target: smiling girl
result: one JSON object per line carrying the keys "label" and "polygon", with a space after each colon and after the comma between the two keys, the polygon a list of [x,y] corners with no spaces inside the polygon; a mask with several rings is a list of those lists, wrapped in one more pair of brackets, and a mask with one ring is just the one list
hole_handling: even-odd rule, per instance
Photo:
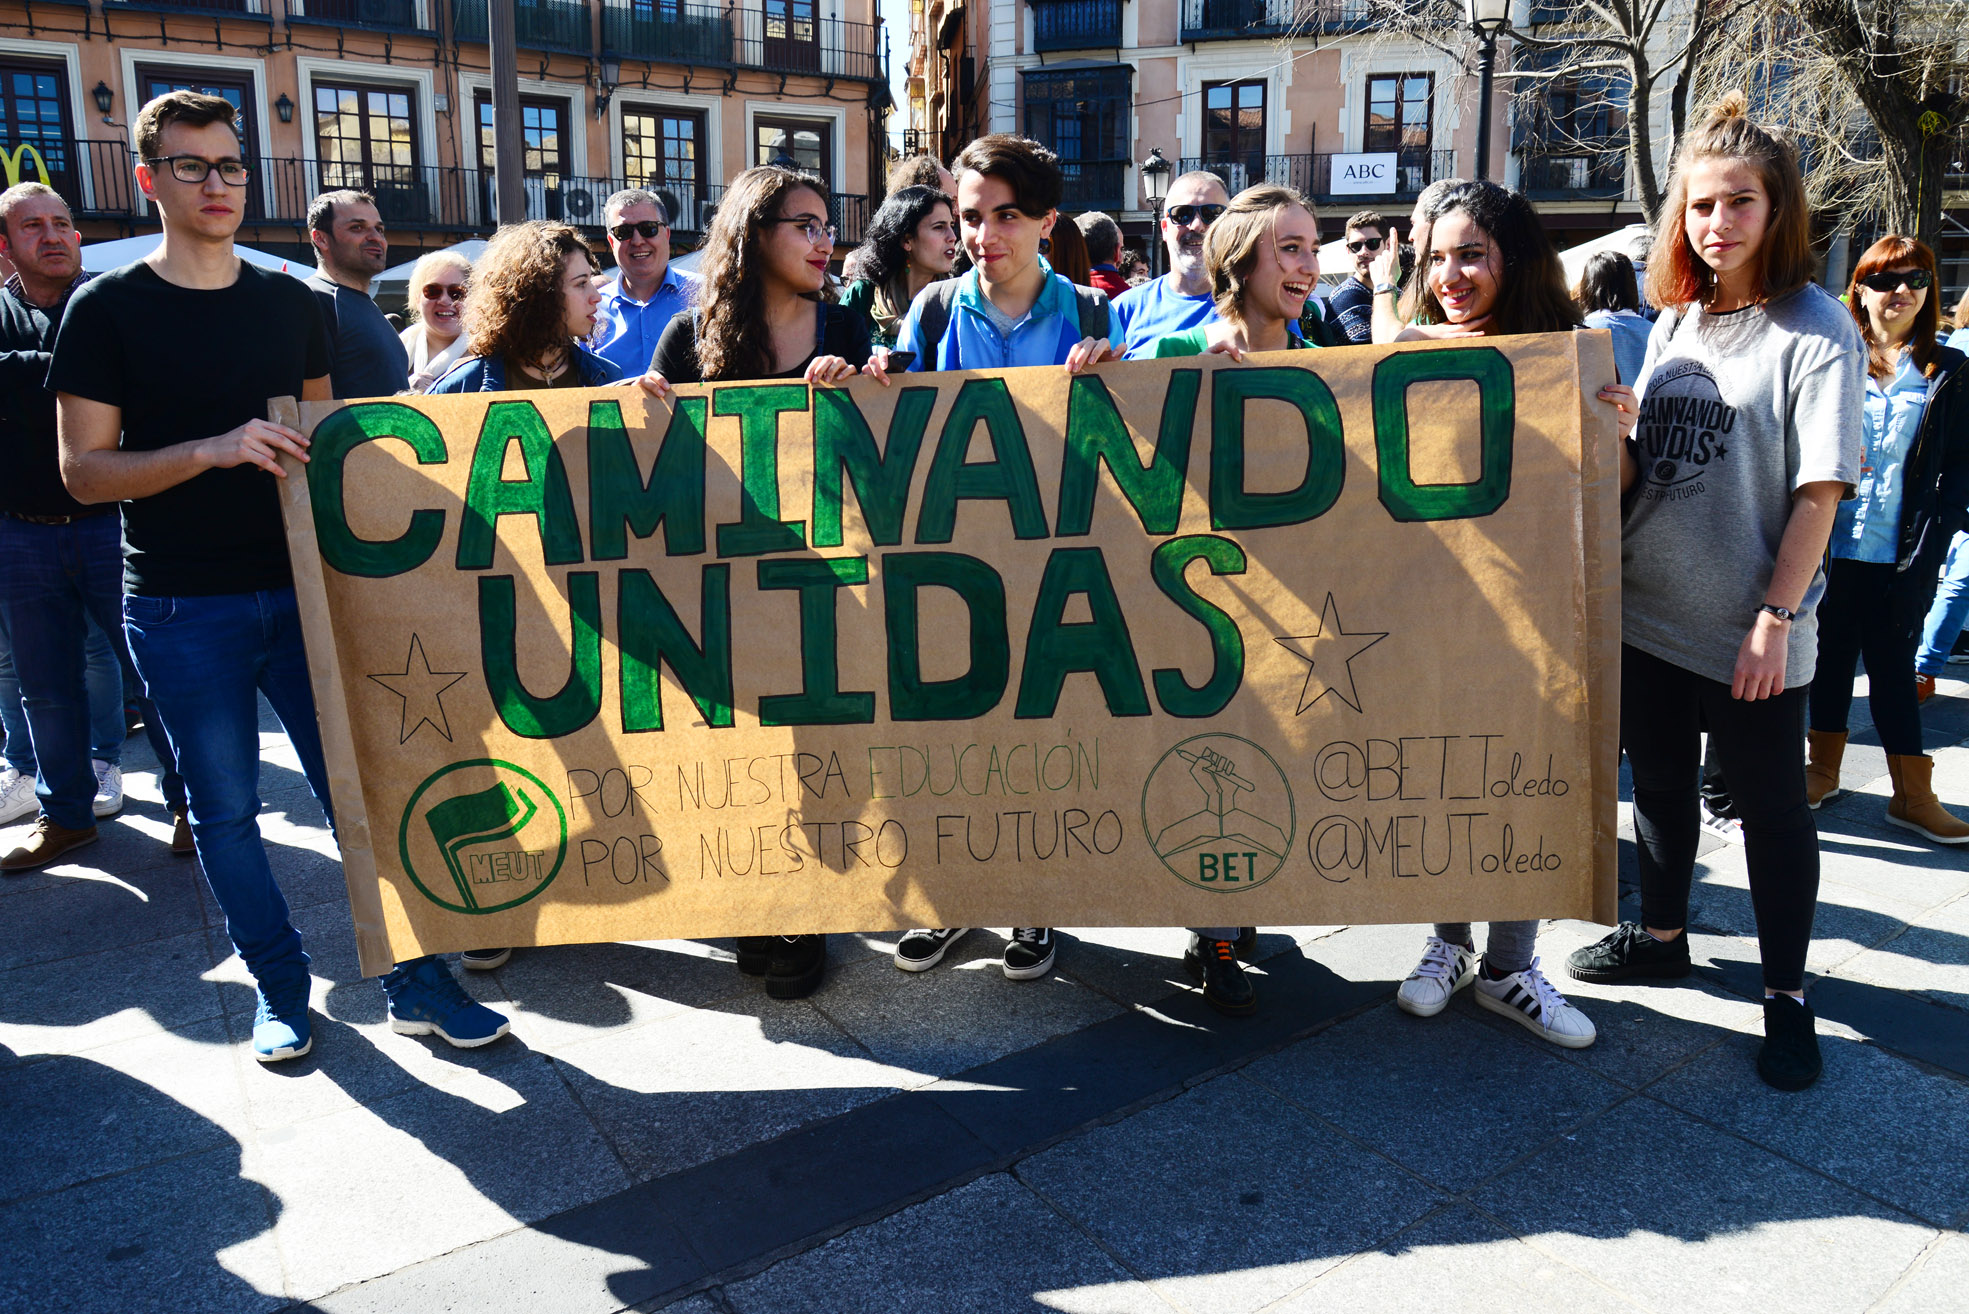
{"label": "smiling girl", "polygon": [[413,268],[409,284],[415,298],[415,319],[400,335],[410,362],[409,392],[424,393],[462,357],[467,342],[463,330],[464,301],[472,263],[457,251],[445,250],[423,255]]}
{"label": "smiling girl", "polygon": [[1849,295],[1851,311],[1866,338],[1869,353],[1864,415],[1864,454],[1856,498],[1840,504],[1831,535],[1827,587],[1820,605],[1821,655],[1809,697],[1807,803],[1816,809],[1838,786],[1855,670],[1864,653],[1870,706],[1894,783],[1886,819],[1942,844],[1969,843],[1969,826],[1941,806],[1932,787],[1933,761],[1923,754],[1914,662],[1917,643],[1951,536],[1969,513],[1969,396],[1963,392],[1963,353],[1939,344],[1935,254],[1922,242],[1891,234],[1870,247],[1857,264]]}
{"label": "smiling girl", "polygon": [[1301,195],[1285,186],[1262,185],[1240,192],[1209,230],[1205,240],[1205,268],[1218,318],[1208,323],[1158,338],[1146,354],[1151,357],[1193,356],[1207,352],[1226,354],[1241,361],[1245,353],[1308,347],[1298,332],[1298,322],[1318,275],[1318,225]]}
{"label": "smiling girl", "polygon": [[[1489,182],[1467,182],[1449,188],[1427,207],[1415,235],[1421,265],[1405,299],[1402,317],[1411,323],[1395,341],[1566,331],[1579,326],[1560,261],[1531,204],[1521,195]],[[1440,1013],[1459,989],[1474,983],[1474,1001],[1562,1047],[1585,1048],[1596,1040],[1596,1028],[1581,1010],[1571,1005],[1540,971],[1535,953],[1538,921],[1491,921],[1484,953],[1479,961],[1469,923],[1435,925],[1419,964],[1398,989],[1397,1004],[1412,1016],[1427,1017]]]}
{"label": "smiling girl", "polygon": [[1802,993],[1819,877],[1819,850],[1798,746],[1817,653],[1816,608],[1826,584],[1820,567],[1838,504],[1859,478],[1868,351],[1849,311],[1812,283],[1811,220],[1793,144],[1750,118],[1741,92],[1720,100],[1688,135],[1675,163],[1648,265],[1648,300],[1662,309],[1636,387],[1604,390],[1639,425],[1620,453],[1624,506],[1621,730],[1631,768],[1642,916],[1569,958],[1573,976],[1595,982],[1687,976],[1692,967],[1685,929],[1699,830],[1697,806],[1700,736],[1706,727],[1741,819],[1763,965],[1765,1032],[1758,1073],[1777,1089],[1802,1090],[1822,1071],[1813,1013]]}

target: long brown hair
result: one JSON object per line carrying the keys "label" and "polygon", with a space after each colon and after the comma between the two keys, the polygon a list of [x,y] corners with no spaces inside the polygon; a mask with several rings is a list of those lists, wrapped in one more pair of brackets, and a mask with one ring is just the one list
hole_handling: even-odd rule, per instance
{"label": "long brown hair", "polygon": [[[707,381],[764,378],[774,373],[759,246],[762,230],[775,218],[786,195],[802,188],[818,194],[825,215],[829,199],[826,186],[816,175],[769,165],[744,170],[728,186],[706,237],[699,294],[696,348],[702,377]],[[820,299],[832,300],[830,289],[824,284]]]}
{"label": "long brown hair", "polygon": [[1700,124],[1687,135],[1675,159],[1667,192],[1661,207],[1647,270],[1647,294],[1650,304],[1664,308],[1709,301],[1715,289],[1715,274],[1688,241],[1685,224],[1689,171],[1704,160],[1741,160],[1757,169],[1772,212],[1757,256],[1757,298],[1769,301],[1797,290],[1810,281],[1817,263],[1810,246],[1810,216],[1795,144],[1783,130],[1755,122],[1748,116],[1748,100],[1742,91],[1731,91],[1710,106]]}
{"label": "long brown hair", "polygon": [[1277,184],[1260,184],[1241,191],[1231,199],[1225,213],[1209,226],[1204,239],[1204,257],[1212,298],[1219,317],[1245,328],[1244,305],[1246,282],[1255,268],[1263,241],[1272,235],[1282,211],[1297,205],[1312,216],[1312,208],[1297,190]]}
{"label": "long brown hair", "polygon": [[1565,331],[1580,324],[1580,316],[1568,288],[1562,263],[1533,206],[1522,194],[1487,181],[1455,184],[1429,206],[1414,236],[1418,264],[1401,308],[1406,322],[1444,323],[1448,319],[1427,277],[1434,224],[1453,211],[1463,211],[1488,235],[1498,258],[1498,289],[1491,315],[1495,335]]}
{"label": "long brown hair", "polygon": [[472,275],[471,292],[465,306],[465,322],[471,356],[511,360],[528,367],[571,350],[562,285],[568,261],[578,253],[597,269],[593,253],[576,229],[559,222],[531,221],[500,227],[489,241]]}
{"label": "long brown hair", "polygon": [[[1891,344],[1876,338],[1860,296],[1860,280],[1883,271],[1915,267],[1935,276],[1939,270],[1934,253],[1924,242],[1891,233],[1872,244],[1856,264],[1848,290],[1848,305],[1868,345],[1870,376],[1884,381],[1894,374],[1895,364],[1890,352]],[[1939,279],[1932,283],[1916,315],[1906,344],[1916,365],[1924,376],[1932,376],[1937,368],[1937,334],[1940,324]]]}

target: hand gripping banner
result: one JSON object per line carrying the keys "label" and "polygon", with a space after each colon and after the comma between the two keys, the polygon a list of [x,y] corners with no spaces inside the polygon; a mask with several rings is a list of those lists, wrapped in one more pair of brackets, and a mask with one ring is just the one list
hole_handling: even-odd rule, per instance
{"label": "hand gripping banner", "polygon": [[1613,415],[1592,394],[1615,374],[1605,333],[1106,365],[1077,379],[1052,368],[920,375],[831,389],[777,381],[690,387],[659,403],[635,387],[279,406],[313,441],[281,489],[363,970],[460,947],[967,925],[1323,924],[1614,915],[1619,542]]}

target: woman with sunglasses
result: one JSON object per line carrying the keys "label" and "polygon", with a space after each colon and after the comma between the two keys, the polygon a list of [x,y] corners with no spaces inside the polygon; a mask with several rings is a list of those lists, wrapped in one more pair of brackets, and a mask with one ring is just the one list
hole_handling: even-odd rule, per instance
{"label": "woman with sunglasses", "polygon": [[410,373],[407,391],[424,394],[462,358],[468,340],[463,331],[464,304],[472,263],[456,251],[445,250],[428,253],[414,265],[409,283],[415,295],[412,323],[399,335],[409,357]]}
{"label": "woman with sunglasses", "polygon": [[1934,254],[1920,241],[1889,234],[1870,247],[1857,264],[1848,302],[1868,346],[1868,371],[1863,418],[1864,454],[1855,498],[1839,504],[1830,540],[1826,590],[1819,606],[1820,656],[1809,694],[1807,804],[1815,809],[1838,788],[1856,665],[1864,654],[1872,718],[1885,749],[1893,789],[1886,820],[1943,844],[1969,843],[1969,826],[1940,805],[1932,787],[1932,760],[1924,755],[1915,680],[1916,648],[1949,541],[1969,516],[1969,397],[1963,385],[1964,353],[1939,344]]}
{"label": "woman with sunglasses", "polygon": [[[744,171],[731,182],[706,238],[697,309],[674,317],[659,339],[651,370],[641,381],[646,390],[662,398],[673,384],[758,379],[802,379],[809,383],[835,383],[853,377],[869,359],[869,324],[864,317],[833,302],[828,270],[837,231],[830,219],[825,184],[812,175],[769,164]],[[800,969],[798,982],[769,973],[768,988],[777,997],[800,997],[818,986],[825,950],[807,946],[802,955],[823,954]],[[794,994],[779,993],[804,983],[810,969],[812,979]]]}
{"label": "woman with sunglasses", "polygon": [[867,318],[873,345],[892,348],[901,322],[918,292],[931,283],[949,277],[956,258],[958,240],[952,195],[931,187],[909,185],[891,194],[875,214],[860,248],[862,276],[847,286],[840,305]]}
{"label": "woman with sunglasses", "polygon": [[1647,268],[1647,300],[1661,310],[1636,387],[1601,390],[1637,427],[1618,455],[1623,492],[1621,735],[1632,772],[1642,916],[1568,957],[1573,976],[1591,983],[1680,978],[1693,967],[1686,927],[1698,838],[1698,762],[1706,729],[1742,822],[1748,878],[1762,959],[1765,1039],[1756,1063],[1760,1078],[1779,1090],[1803,1090],[1823,1071],[1814,1015],[1803,994],[1821,859],[1798,745],[1817,656],[1817,606],[1825,587],[1820,567],[1839,503],[1859,481],[1868,349],[1848,310],[1813,283],[1812,222],[1795,146],[1787,136],[1749,119],[1746,97],[1733,91],[1686,132],[1673,165]]}

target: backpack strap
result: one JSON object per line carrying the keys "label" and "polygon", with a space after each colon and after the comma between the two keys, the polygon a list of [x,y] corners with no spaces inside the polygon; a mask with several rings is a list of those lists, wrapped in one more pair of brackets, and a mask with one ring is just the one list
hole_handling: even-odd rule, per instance
{"label": "backpack strap", "polygon": [[1074,289],[1078,310],[1081,338],[1103,339],[1108,337],[1110,321],[1109,300],[1106,293],[1091,287],[1075,285]]}
{"label": "backpack strap", "polygon": [[953,278],[940,281],[931,285],[921,299],[923,308],[918,321],[918,330],[922,345],[922,369],[927,370],[938,370],[937,357],[940,341],[949,324],[960,279]]}

